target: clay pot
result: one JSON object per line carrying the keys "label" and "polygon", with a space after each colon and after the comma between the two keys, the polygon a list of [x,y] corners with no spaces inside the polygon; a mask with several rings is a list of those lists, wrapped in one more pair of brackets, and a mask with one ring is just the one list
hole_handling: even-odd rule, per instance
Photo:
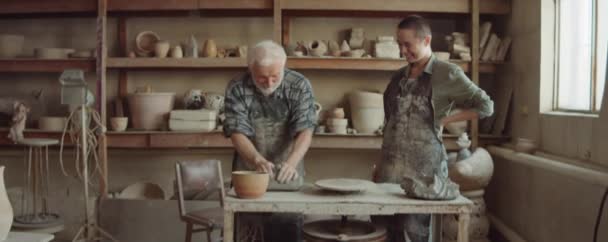
{"label": "clay pot", "polygon": [[65,127],[67,122],[67,118],[65,117],[41,117],[38,121],[38,127],[40,130],[47,131],[63,131]]}
{"label": "clay pot", "polygon": [[14,58],[22,54],[24,40],[24,36],[20,35],[11,35],[3,34],[1,35],[0,36],[0,58]]}
{"label": "clay pot", "polygon": [[155,45],[154,50],[155,56],[158,58],[163,58],[167,57],[168,54],[170,49],[170,43],[167,41],[158,41]]}
{"label": "clay pot", "polygon": [[320,57],[324,56],[327,52],[328,48],[324,41],[317,40],[312,42],[308,45],[308,49],[311,56]]}
{"label": "clay pot", "polygon": [[349,52],[351,49],[346,40],[343,40],[343,41],[340,47],[340,51],[343,52]]}
{"label": "clay pot", "polygon": [[210,39],[207,39],[205,43],[202,55],[204,56],[202,57],[207,57],[212,58],[217,57],[217,48],[215,43],[214,40]]}
{"label": "clay pot", "polygon": [[183,58],[183,51],[181,47],[182,46],[175,46],[171,48],[170,56],[173,58]]}
{"label": "clay pot", "polygon": [[164,190],[160,186],[160,185],[148,182],[138,182],[128,186],[120,193],[119,198],[126,199],[148,199],[165,200],[165,194]]}
{"label": "clay pot", "polygon": [[532,139],[518,138],[515,145],[515,150],[518,152],[532,154],[536,149],[536,145],[535,141],[531,140]]}
{"label": "clay pot", "polygon": [[168,114],[173,109],[174,99],[174,93],[136,93],[128,96],[128,98],[133,128],[143,130],[158,130],[163,129],[167,126]]}
{"label": "clay pot", "polygon": [[469,158],[454,163],[449,166],[449,176],[451,180],[459,185],[461,191],[466,191],[482,189],[486,187],[490,181],[493,174],[493,170],[494,168],[492,158],[486,150],[482,148],[477,148]]}
{"label": "clay pot", "polygon": [[70,55],[71,58],[91,58],[95,57],[96,49],[82,49],[80,50],[76,50],[72,53]]}
{"label": "clay pot", "polygon": [[379,129],[383,125],[384,121],[383,98],[382,94],[370,92],[357,91],[349,94],[349,100],[351,108],[351,113],[353,126],[359,133],[373,133]]}
{"label": "clay pot", "polygon": [[113,131],[121,132],[126,130],[128,125],[128,117],[112,117],[110,120],[111,127]]}
{"label": "clay pot", "polygon": [[7,195],[6,189],[4,181],[4,171],[5,167],[0,165],[0,214],[3,216],[0,216],[0,241],[4,241],[6,239],[12,225],[13,217],[13,210]]}
{"label": "clay pot", "polygon": [[340,118],[330,118],[328,119],[327,120],[327,126],[330,133],[341,134],[347,134],[348,128],[347,130],[348,124],[348,119]]}
{"label": "clay pot", "polygon": [[245,199],[251,199],[258,198],[264,195],[268,187],[269,181],[269,174],[261,172],[253,171],[233,171],[232,174],[232,181],[237,197]]}
{"label": "clay pot", "polygon": [[353,126],[359,133],[370,134],[375,133],[384,123],[384,108],[358,108],[356,109],[351,109],[352,120]]}
{"label": "clay pot", "polygon": [[156,43],[160,40],[160,37],[155,33],[151,31],[143,31],[139,33],[138,33],[135,40],[135,48],[136,46],[135,52],[139,55],[143,57],[149,57],[153,55],[155,51],[155,47]]}
{"label": "clay pot", "polygon": [[343,119],[345,117],[345,113],[343,108],[334,108],[332,111],[332,117],[338,119]]}

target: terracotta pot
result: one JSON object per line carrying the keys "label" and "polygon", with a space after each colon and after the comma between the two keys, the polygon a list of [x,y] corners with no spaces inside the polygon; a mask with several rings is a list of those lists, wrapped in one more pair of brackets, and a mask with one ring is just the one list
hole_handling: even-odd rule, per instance
{"label": "terracotta pot", "polygon": [[4,241],[6,239],[12,225],[13,217],[13,210],[7,195],[6,189],[4,181],[4,171],[5,167],[0,165],[0,214],[3,216],[0,216],[0,241]]}
{"label": "terracotta pot", "polygon": [[232,174],[232,181],[236,193],[239,198],[247,199],[251,199],[258,198],[264,195],[268,187],[269,181],[269,174],[261,172],[253,171],[233,171]]}
{"label": "terracotta pot", "polygon": [[128,117],[112,117],[110,120],[112,130],[115,131],[122,132],[120,131],[125,131],[128,125]]}
{"label": "terracotta pot", "polygon": [[209,39],[207,40],[206,40],[203,51],[203,57],[207,57],[212,58],[217,57],[217,48],[215,43],[214,40],[210,39]]}
{"label": "terracotta pot", "polygon": [[168,115],[173,108],[174,100],[174,93],[137,93],[129,96],[128,99],[132,122],[133,129],[150,130],[159,130],[167,127]]}
{"label": "terracotta pot", "polygon": [[158,41],[155,45],[154,49],[155,55],[158,58],[163,58],[167,57],[168,54],[170,49],[170,43],[167,41]]}
{"label": "terracotta pot", "polygon": [[353,126],[359,133],[375,133],[384,123],[384,108],[358,108],[356,109],[351,109],[352,120]]}
{"label": "terracotta pot", "polygon": [[1,35],[0,36],[0,58],[14,58],[22,54],[24,40],[24,36],[20,35],[9,35],[3,34]]}
{"label": "terracotta pot", "polygon": [[67,122],[67,118],[65,117],[41,117],[38,121],[38,127],[40,130],[47,131],[63,131]]}

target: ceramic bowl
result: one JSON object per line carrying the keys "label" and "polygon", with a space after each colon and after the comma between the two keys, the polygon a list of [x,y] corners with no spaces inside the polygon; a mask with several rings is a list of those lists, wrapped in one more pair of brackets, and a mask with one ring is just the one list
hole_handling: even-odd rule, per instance
{"label": "ceramic bowl", "polygon": [[232,174],[232,181],[237,197],[245,199],[253,199],[258,198],[264,195],[268,187],[269,181],[269,174],[261,172],[253,171],[233,171]]}
{"label": "ceramic bowl", "polygon": [[110,120],[111,127],[113,131],[119,131],[117,132],[125,131],[128,125],[128,117],[112,117]]}

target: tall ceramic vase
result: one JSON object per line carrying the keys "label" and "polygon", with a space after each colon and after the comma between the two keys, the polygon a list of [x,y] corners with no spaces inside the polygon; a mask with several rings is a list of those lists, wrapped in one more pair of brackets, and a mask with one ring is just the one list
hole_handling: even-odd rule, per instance
{"label": "tall ceramic vase", "polygon": [[13,217],[13,212],[6,190],[4,182],[4,166],[0,166],[0,224],[0,241],[4,241],[7,237],[9,231],[12,225]]}

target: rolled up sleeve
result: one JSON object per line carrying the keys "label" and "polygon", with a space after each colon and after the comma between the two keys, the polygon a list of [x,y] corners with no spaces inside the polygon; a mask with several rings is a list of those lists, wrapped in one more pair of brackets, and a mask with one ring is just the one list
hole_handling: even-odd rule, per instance
{"label": "rolled up sleeve", "polygon": [[316,125],[317,121],[314,104],[315,100],[313,91],[309,81],[307,80],[303,80],[299,89],[298,87],[298,92],[294,93],[293,101],[289,123],[290,130],[290,134],[293,136],[297,135],[298,133],[307,129],[314,129]]}
{"label": "rolled up sleeve", "polygon": [[246,136],[250,137],[254,136],[254,131],[251,120],[249,118],[245,96],[242,89],[235,85],[231,85],[226,89],[225,98],[225,115],[226,117],[223,128],[225,137],[229,137],[235,133],[241,133]]}
{"label": "rolled up sleeve", "polygon": [[455,68],[450,71],[451,88],[450,95],[451,99],[455,102],[456,107],[473,110],[477,112],[480,118],[488,117],[494,113],[494,103],[484,90],[483,90],[473,83],[460,68]]}

